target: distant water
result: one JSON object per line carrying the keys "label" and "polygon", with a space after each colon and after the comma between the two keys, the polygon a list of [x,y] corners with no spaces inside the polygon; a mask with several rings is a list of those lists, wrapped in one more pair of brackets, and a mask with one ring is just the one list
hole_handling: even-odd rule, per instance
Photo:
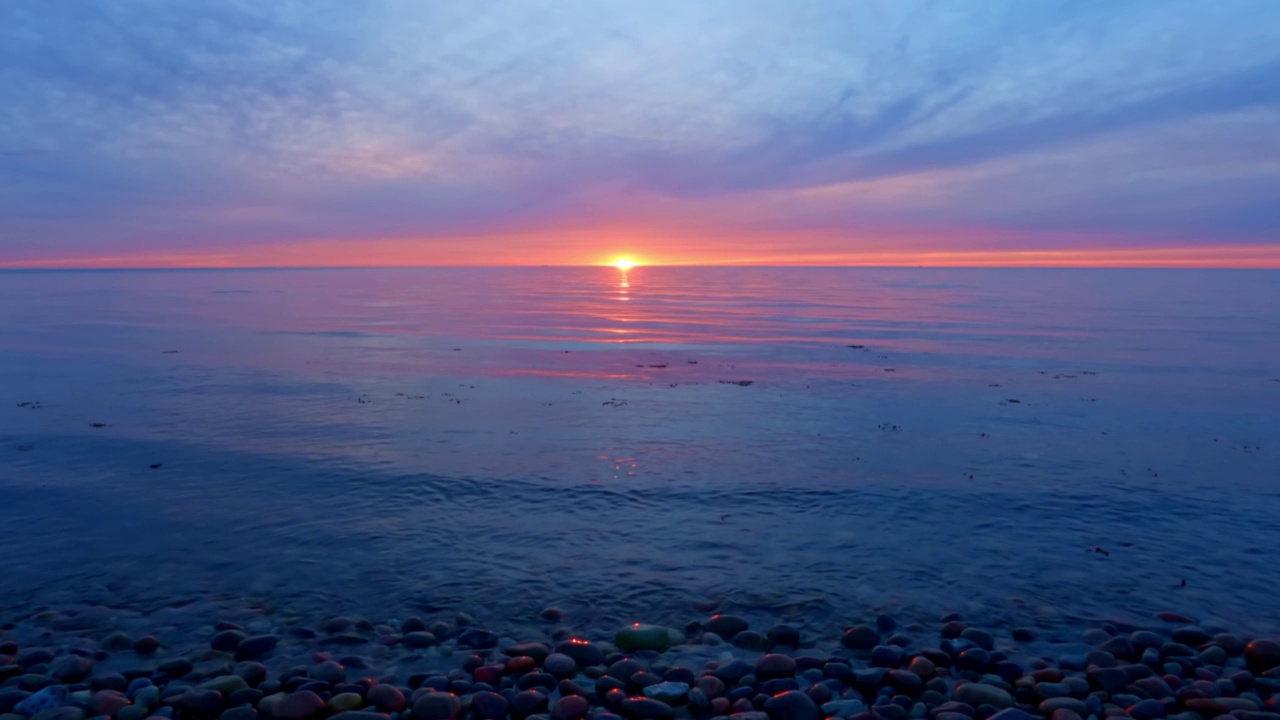
{"label": "distant water", "polygon": [[1238,271],[759,269],[642,268],[625,273],[609,268],[0,273],[0,608],[30,607],[71,597],[142,606],[188,597],[245,596],[304,612],[352,611],[379,617],[432,608],[463,608],[497,623],[556,603],[589,622],[683,621],[693,600],[718,599],[739,612],[799,617],[822,627],[885,609],[907,619],[956,610],[991,624],[1032,621],[1057,627],[1175,608],[1233,628],[1262,631],[1280,628],[1275,592],[1280,543],[1280,273]]}

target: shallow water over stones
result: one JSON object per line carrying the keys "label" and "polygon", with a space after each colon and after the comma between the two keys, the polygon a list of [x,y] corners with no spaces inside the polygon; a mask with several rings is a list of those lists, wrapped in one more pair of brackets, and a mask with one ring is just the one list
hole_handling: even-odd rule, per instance
{"label": "shallow water over stones", "polygon": [[5,273],[0,288],[0,368],[9,397],[0,408],[0,611],[15,618],[41,606],[82,600],[198,624],[202,608],[286,618],[385,617],[462,610],[491,625],[539,627],[549,605],[576,627],[605,629],[636,620],[681,626],[695,606],[743,615],[762,630],[785,620],[803,635],[830,635],[886,612],[907,625],[957,610],[991,628],[1031,627],[1073,638],[1091,622],[1143,622],[1156,610],[1174,608],[1211,625],[1262,632],[1280,625],[1272,598],[1280,522],[1275,449],[1280,438],[1280,332],[1271,318],[1280,296],[1274,273],[735,269],[577,269],[155,273]]}

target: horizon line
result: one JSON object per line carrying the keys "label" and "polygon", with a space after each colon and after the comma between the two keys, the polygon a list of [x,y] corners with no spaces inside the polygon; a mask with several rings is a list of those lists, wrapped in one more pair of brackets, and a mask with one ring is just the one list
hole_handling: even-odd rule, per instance
{"label": "horizon line", "polygon": [[964,269],[1038,269],[1093,270],[1280,270],[1280,265],[1201,265],[1179,264],[1158,265],[1116,264],[1103,265],[1063,264],[786,264],[728,263],[639,263],[625,270],[608,263],[582,263],[578,264],[448,264],[380,265],[295,265],[187,266],[10,266],[0,265],[0,272],[15,273],[94,272],[238,271],[308,270],[487,269],[595,268],[626,272],[642,268],[698,268],[827,269],[906,269],[929,270]]}

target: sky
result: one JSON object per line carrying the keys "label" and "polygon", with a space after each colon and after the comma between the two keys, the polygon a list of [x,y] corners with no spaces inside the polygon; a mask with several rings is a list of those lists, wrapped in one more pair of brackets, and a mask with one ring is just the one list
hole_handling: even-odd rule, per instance
{"label": "sky", "polygon": [[1133,265],[1280,267],[1280,5],[1276,0],[917,0],[400,2],[368,0],[61,0],[0,2],[0,267],[141,267],[592,264],[627,256],[650,264]]}

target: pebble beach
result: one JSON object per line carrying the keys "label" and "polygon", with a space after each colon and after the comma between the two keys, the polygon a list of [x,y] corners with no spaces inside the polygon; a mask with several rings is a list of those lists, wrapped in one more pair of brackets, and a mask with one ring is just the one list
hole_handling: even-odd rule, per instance
{"label": "pebble beach", "polygon": [[194,617],[186,605],[142,613],[95,606],[52,608],[0,624],[0,720],[259,720],[457,720],[666,720],[673,718],[752,720],[1027,720],[1038,716],[1052,720],[1201,720],[1280,720],[1280,642],[1249,637],[1172,612],[1161,612],[1142,625],[1109,622],[1077,634],[1026,627],[981,628],[952,613],[933,622],[901,624],[887,613],[822,635],[789,623],[756,624],[730,612],[703,615],[695,608],[682,628],[635,623],[610,630],[576,628],[560,609],[548,607],[535,619],[541,629],[518,636],[485,626],[461,612],[382,619],[343,616],[281,625],[270,615],[224,620]]}

